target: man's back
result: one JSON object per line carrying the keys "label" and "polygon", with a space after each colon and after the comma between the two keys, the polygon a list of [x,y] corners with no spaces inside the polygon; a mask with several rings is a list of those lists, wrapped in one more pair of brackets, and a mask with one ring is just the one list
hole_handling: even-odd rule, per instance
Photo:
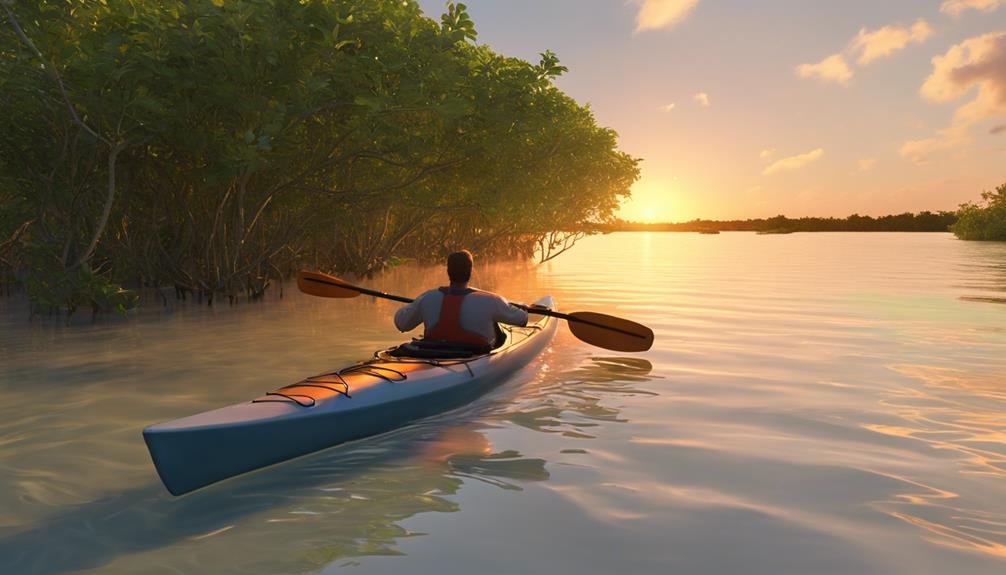
{"label": "man's back", "polygon": [[[522,326],[527,324],[528,318],[527,312],[509,304],[497,294],[478,290],[447,288],[431,289],[420,295],[411,303],[399,309],[395,315],[395,326],[403,332],[413,329],[422,323],[425,329],[424,333],[427,338],[438,333],[449,334],[444,339],[460,339],[452,336],[456,328],[480,338],[488,345],[495,345],[495,323],[500,322],[505,324]],[[460,299],[460,307],[454,319],[450,312],[450,305],[459,303],[454,298]],[[442,321],[449,322],[455,321],[457,325],[437,325]],[[448,309],[444,308],[444,301],[448,301]],[[462,339],[459,343],[472,343]]]}

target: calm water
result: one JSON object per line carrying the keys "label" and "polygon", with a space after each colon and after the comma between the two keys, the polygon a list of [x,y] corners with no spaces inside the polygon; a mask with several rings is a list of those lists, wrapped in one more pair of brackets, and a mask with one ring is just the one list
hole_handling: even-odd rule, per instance
{"label": "calm water", "polygon": [[[139,435],[143,426],[253,397],[295,379],[364,358],[401,338],[390,325],[392,301],[312,299],[291,291],[264,304],[146,310],[140,317],[121,320],[28,323],[19,301],[0,301],[0,573],[218,574],[331,573],[491,573],[1000,574],[1006,572],[1006,304],[1006,244],[960,243],[947,234],[800,234],[777,236],[637,233],[589,238],[555,261],[536,268],[504,266],[477,270],[478,284],[524,302],[552,292],[563,309],[604,311],[648,323],[658,335],[652,352],[624,356],[589,347],[562,330],[542,358],[472,406],[380,437],[347,445],[176,498],[164,492]],[[440,271],[409,268],[367,283],[385,291],[412,295],[440,281]]]}

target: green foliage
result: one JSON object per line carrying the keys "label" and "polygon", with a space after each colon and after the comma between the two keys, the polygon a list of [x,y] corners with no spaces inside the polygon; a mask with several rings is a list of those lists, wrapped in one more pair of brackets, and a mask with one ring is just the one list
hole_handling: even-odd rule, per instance
{"label": "green foliage", "polygon": [[978,203],[965,203],[960,206],[957,222],[951,227],[951,231],[959,238],[965,240],[1006,241],[1006,182],[992,191],[986,191],[981,194],[982,200]]}
{"label": "green foliage", "polygon": [[568,71],[568,68],[559,64],[559,60],[556,54],[548,50],[541,54],[541,60],[537,67],[539,78],[543,79],[546,78],[553,79]]}
{"label": "green foliage", "polygon": [[42,0],[14,3],[13,11],[31,45],[11,26],[0,26],[0,106],[11,112],[0,115],[0,243],[17,236],[0,255],[0,277],[19,276],[39,309],[96,305],[102,310],[129,306],[131,298],[109,289],[129,281],[207,296],[259,296],[270,283],[302,265],[367,275],[406,260],[430,260],[462,245],[489,255],[527,258],[558,230],[583,231],[610,218],[638,175],[637,160],[618,151],[615,133],[598,125],[590,111],[563,94],[551,82],[567,69],[547,50],[536,65],[473,44],[477,31],[463,4],[449,4],[439,23],[423,16],[415,1],[331,0],[202,0],[193,2]]}
{"label": "green foliage", "polygon": [[85,265],[66,267],[60,265],[59,256],[51,247],[30,242],[25,242],[24,247],[25,262],[32,271],[24,280],[24,287],[33,304],[32,313],[43,313],[50,314],[65,309],[70,316],[80,307],[90,307],[92,313],[107,312],[124,313],[135,305],[137,300],[136,294],[110,281],[107,276]]}
{"label": "green foliage", "polygon": [[477,35],[474,24],[467,13],[467,7],[461,3],[447,3],[447,11],[442,15],[441,19],[442,33],[452,42],[462,42],[466,40],[475,40]]}

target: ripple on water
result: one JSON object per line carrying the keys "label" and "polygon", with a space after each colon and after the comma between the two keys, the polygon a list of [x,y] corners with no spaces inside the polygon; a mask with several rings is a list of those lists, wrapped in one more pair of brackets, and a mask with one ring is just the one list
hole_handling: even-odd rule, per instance
{"label": "ripple on water", "polygon": [[[655,349],[628,357],[589,348],[562,329],[544,356],[496,391],[463,409],[379,437],[316,454],[177,499],[163,493],[138,433],[142,426],[252,397],[286,382],[354,361],[401,337],[386,321],[395,306],[384,301],[311,299],[290,292],[280,301],[220,308],[179,307],[106,323],[26,322],[14,303],[0,300],[0,573],[337,573],[351,567],[358,573],[473,571],[585,573],[999,574],[1006,568],[1006,387],[1006,308],[993,301],[1006,287],[1006,249],[955,241],[945,234],[796,234],[778,237],[723,233],[711,239],[688,234],[616,234],[592,238],[542,267],[495,265],[476,270],[480,285],[525,302],[549,291],[564,310],[596,310],[637,319],[656,330]],[[442,281],[440,269],[402,266],[371,283],[384,292],[414,294]]]}

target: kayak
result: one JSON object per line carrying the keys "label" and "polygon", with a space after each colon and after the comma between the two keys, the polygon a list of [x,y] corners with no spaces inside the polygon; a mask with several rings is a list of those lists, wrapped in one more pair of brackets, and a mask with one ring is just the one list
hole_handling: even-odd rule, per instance
{"label": "kayak", "polygon": [[[493,350],[460,357],[414,357],[398,355],[406,345],[376,352],[373,358],[339,370],[307,378],[265,394],[253,400],[146,427],[142,434],[159,476],[170,494],[180,495],[235,476],[350,441],[384,433],[421,418],[429,417],[471,402],[532,361],[550,342],[558,324],[555,318],[532,314],[527,327],[501,326],[505,341]],[[535,303],[554,309],[553,299],[548,295]]]}

